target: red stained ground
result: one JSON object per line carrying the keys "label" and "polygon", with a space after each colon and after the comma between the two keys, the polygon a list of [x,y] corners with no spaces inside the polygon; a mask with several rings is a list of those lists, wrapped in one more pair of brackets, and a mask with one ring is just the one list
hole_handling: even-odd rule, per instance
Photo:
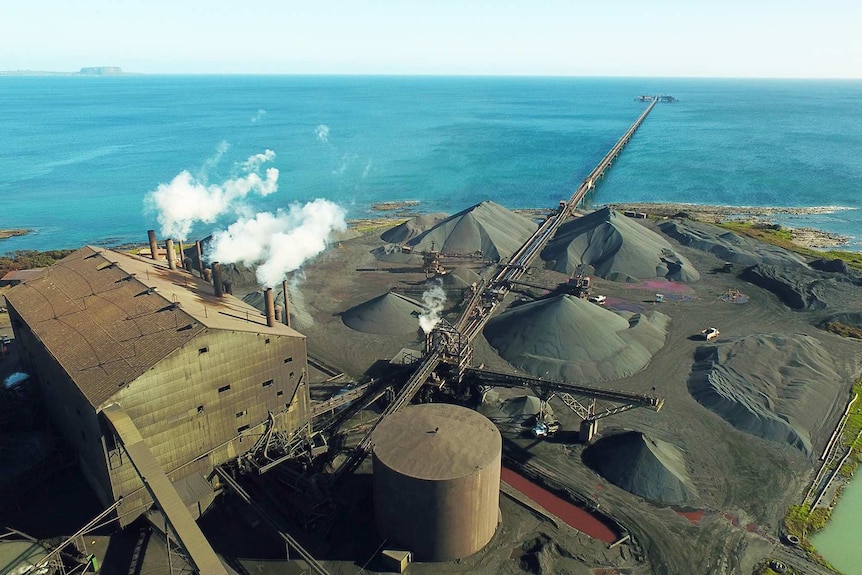
{"label": "red stained ground", "polygon": [[505,482],[572,527],[589,536],[609,544],[615,542],[618,538],[616,533],[603,522],[588,512],[560,498],[511,470],[504,467],[501,471],[501,479]]}
{"label": "red stained ground", "polygon": [[686,294],[691,292],[691,288],[684,283],[672,282],[660,278],[658,279],[644,280],[638,283],[624,284],[627,289],[642,289],[654,291],[658,293],[667,293]]}
{"label": "red stained ground", "polygon": [[676,513],[688,519],[693,525],[697,525],[702,518],[706,515],[704,510],[695,510],[693,511],[676,511]]}

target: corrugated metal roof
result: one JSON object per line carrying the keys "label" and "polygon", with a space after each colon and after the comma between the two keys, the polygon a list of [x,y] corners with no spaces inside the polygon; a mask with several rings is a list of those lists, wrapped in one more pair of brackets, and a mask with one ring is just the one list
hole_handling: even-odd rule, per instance
{"label": "corrugated metal roof", "polygon": [[0,278],[0,281],[7,282],[23,282],[38,276],[43,272],[45,268],[32,268],[34,269],[20,270],[13,270],[8,272]]}
{"label": "corrugated metal roof", "polygon": [[152,366],[208,328],[304,337],[281,323],[269,328],[258,310],[232,296],[215,298],[210,285],[184,271],[172,271],[164,264],[124,253],[87,246],[75,252],[49,268],[41,276],[12,288],[7,294],[7,299],[49,351],[70,375],[93,406],[97,407]]}

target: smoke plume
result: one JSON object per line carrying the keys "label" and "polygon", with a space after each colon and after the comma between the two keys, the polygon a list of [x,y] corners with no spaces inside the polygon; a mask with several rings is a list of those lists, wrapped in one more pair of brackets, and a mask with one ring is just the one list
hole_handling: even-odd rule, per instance
{"label": "smoke plume", "polygon": [[440,322],[443,309],[446,302],[446,292],[442,289],[442,285],[438,282],[422,294],[422,299],[425,309],[419,316],[419,321],[421,329],[427,334],[431,332],[436,325]]}
{"label": "smoke plume", "polygon": [[294,204],[287,210],[280,210],[274,214],[264,211],[251,218],[241,218],[226,230],[214,233],[209,260],[225,263],[241,262],[248,265],[257,265],[257,280],[263,285],[274,288],[291,272],[297,269],[306,261],[323,251],[328,243],[332,232],[346,230],[345,211],[339,206],[322,198],[304,205]]}
{"label": "smoke plume", "polygon": [[[264,153],[251,156],[240,165],[246,175],[226,180],[220,184],[208,184],[200,179],[193,177],[189,171],[185,170],[180,173],[169,183],[160,185],[146,195],[145,202],[148,207],[157,211],[162,236],[182,240],[187,239],[195,222],[212,223],[221,215],[236,208],[241,201],[252,192],[266,197],[276,191],[279,172],[277,168],[268,168],[262,178],[259,171],[263,163],[271,161],[275,158],[275,153],[267,149]],[[220,147],[219,155],[225,152]]]}

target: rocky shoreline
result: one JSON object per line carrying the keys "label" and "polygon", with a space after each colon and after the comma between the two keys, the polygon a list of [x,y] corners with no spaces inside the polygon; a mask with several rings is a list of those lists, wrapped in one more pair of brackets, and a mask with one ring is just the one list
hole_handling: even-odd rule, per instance
{"label": "rocky shoreline", "polygon": [[18,236],[27,235],[25,234],[31,233],[32,230],[26,229],[11,229],[9,230],[0,230],[0,240]]}
{"label": "rocky shoreline", "polygon": [[[667,217],[683,214],[690,218],[709,223],[719,223],[729,221],[748,223],[773,223],[776,215],[807,215],[832,213],[842,208],[828,207],[754,207],[720,206],[674,203],[627,203],[625,204],[608,204],[611,208],[621,211],[629,211],[644,212],[652,216]],[[803,247],[812,248],[831,248],[847,245],[849,237],[812,228],[782,226],[789,231],[793,242]]]}

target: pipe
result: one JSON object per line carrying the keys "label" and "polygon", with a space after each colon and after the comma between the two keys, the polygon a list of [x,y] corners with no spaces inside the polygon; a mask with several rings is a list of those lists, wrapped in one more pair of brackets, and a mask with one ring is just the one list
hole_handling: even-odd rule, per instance
{"label": "pipe", "polygon": [[176,254],[174,250],[174,245],[173,240],[170,238],[165,241],[166,249],[166,258],[168,262],[169,269],[176,270]]}
{"label": "pipe", "polygon": [[232,287],[232,281],[228,279],[227,279],[223,281],[223,289],[225,294],[231,295],[233,294]]}
{"label": "pipe", "polygon": [[202,258],[201,244],[199,240],[195,241],[196,246],[197,268],[203,278],[204,275],[204,270]]}
{"label": "pipe", "polygon": [[284,308],[283,315],[284,319],[284,323],[289,327],[291,327],[290,312],[289,300],[288,287],[288,281],[283,279],[283,290]]}
{"label": "pipe", "polygon": [[148,230],[148,235],[152,259],[156,261],[157,255],[157,243],[155,230]]}
{"label": "pipe", "polygon": [[184,270],[185,268],[185,260],[184,245],[182,240],[178,240],[179,246],[179,259],[180,265]]}
{"label": "pipe", "polygon": [[223,282],[221,268],[219,262],[213,262],[211,267],[212,271],[212,278],[214,289],[214,295],[219,298],[223,297]]}
{"label": "pipe", "polygon": [[267,325],[269,327],[273,327],[275,324],[275,318],[274,299],[273,292],[272,288],[266,288],[264,293],[265,299],[265,309]]}
{"label": "pipe", "polygon": [[282,316],[283,306],[279,305],[275,305],[274,312],[275,317],[275,321],[280,323],[282,320]]}
{"label": "pipe", "polygon": [[203,271],[202,276],[204,280],[208,283],[210,283],[212,275],[211,269],[209,268],[204,268]]}

